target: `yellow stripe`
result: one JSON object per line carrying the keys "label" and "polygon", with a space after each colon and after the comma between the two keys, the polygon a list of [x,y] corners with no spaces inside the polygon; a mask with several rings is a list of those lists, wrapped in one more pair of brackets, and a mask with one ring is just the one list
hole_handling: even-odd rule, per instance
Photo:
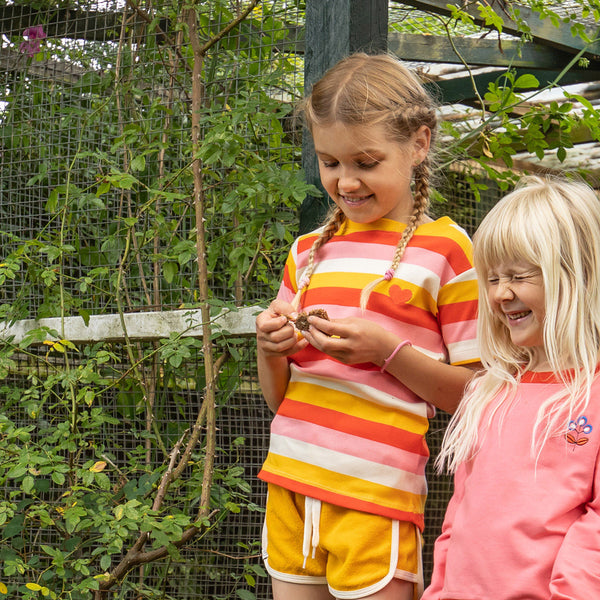
{"label": "yellow stripe", "polygon": [[365,273],[347,273],[335,271],[333,272],[329,271],[323,273],[315,272],[311,278],[310,287],[326,287],[362,289],[369,282],[376,278],[377,274]]}
{"label": "yellow stripe", "polygon": [[478,289],[476,280],[466,281],[444,285],[444,293],[443,300],[444,304],[453,304],[478,299]]}
{"label": "yellow stripe", "polygon": [[299,402],[337,411],[342,407],[345,414],[371,422],[389,425],[405,431],[410,431],[421,435],[428,426],[428,418],[402,412],[401,410],[392,410],[388,407],[379,405],[356,396],[310,383],[296,382],[290,382],[286,392],[286,397]]}
{"label": "yellow stripe", "polygon": [[422,514],[426,496],[412,493],[333,472],[319,467],[270,453],[264,468],[269,472],[335,493],[344,496],[376,504],[393,509]]}

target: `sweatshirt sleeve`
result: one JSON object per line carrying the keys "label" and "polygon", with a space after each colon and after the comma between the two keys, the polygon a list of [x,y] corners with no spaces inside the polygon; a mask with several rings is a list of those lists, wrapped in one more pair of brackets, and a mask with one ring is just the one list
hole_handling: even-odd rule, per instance
{"label": "sweatshirt sleeve", "polygon": [[589,500],[585,506],[583,514],[572,524],[566,534],[555,561],[550,586],[550,600],[578,600],[582,598],[600,598],[600,460],[597,452],[594,472],[592,476],[591,494]]}
{"label": "sweatshirt sleeve", "polygon": [[430,584],[425,591],[421,600],[439,600],[444,587],[446,568],[446,558],[452,535],[452,529],[455,516],[458,506],[460,505],[464,490],[465,471],[462,464],[457,470],[454,480],[454,493],[448,505],[444,519],[441,535],[437,538],[434,546],[433,565],[433,571]]}

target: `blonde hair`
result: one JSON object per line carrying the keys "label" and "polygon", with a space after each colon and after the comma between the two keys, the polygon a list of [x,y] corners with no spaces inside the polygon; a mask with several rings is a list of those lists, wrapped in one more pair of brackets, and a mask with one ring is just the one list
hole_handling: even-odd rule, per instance
{"label": "blonde hair", "polygon": [[[389,132],[390,138],[405,144],[423,124],[431,130],[431,146],[435,141],[438,123],[435,104],[417,77],[398,60],[387,54],[373,55],[358,53],[345,58],[333,67],[314,85],[310,94],[298,107],[311,134],[315,126],[324,126],[339,122],[353,126],[367,126],[384,125]],[[402,259],[407,245],[429,205],[430,157],[428,156],[413,170],[414,186],[414,205],[413,212],[397,246],[389,269],[379,278],[370,283],[361,293],[360,308],[365,309],[371,292],[380,282],[391,280]],[[300,296],[309,283],[315,267],[317,254],[320,248],[339,231],[346,218],[340,207],[335,207],[328,216],[321,233],[311,248],[307,267],[300,282],[295,304],[299,303]]]}
{"label": "blonde hair", "polygon": [[[486,409],[494,397],[501,394],[495,412],[507,410],[523,373],[530,368],[536,359],[536,349],[514,345],[507,328],[491,309],[487,295],[488,274],[503,263],[523,261],[536,266],[541,270],[544,289],[545,315],[543,327],[544,350],[552,371],[564,384],[564,388],[541,405],[532,432],[532,452],[539,452],[550,436],[566,434],[567,423],[587,408],[600,354],[600,202],[594,190],[586,184],[561,178],[530,176],[522,179],[516,189],[499,202],[482,221],[474,236],[474,261],[480,289],[478,328],[481,359],[486,369],[473,379],[457,411],[450,421],[436,464],[440,470],[446,465],[452,471],[476,454],[479,443],[478,435]],[[486,414],[487,426],[495,414]]]}

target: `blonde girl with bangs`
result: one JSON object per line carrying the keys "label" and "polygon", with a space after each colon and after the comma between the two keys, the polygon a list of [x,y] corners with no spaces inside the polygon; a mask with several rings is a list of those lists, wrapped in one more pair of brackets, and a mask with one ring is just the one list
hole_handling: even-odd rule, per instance
{"label": "blonde girl with bangs", "polygon": [[[269,483],[262,554],[272,579],[274,600],[321,600],[337,598],[413,600],[422,592],[421,537],[426,490],[425,467],[429,454],[424,437],[435,406],[451,411],[455,408],[478,361],[476,338],[477,291],[470,238],[447,216],[434,220],[427,214],[430,192],[431,146],[437,136],[437,108],[416,76],[392,56],[355,54],[338,63],[317,82],[299,109],[314,143],[322,184],[335,206],[324,225],[298,238],[290,250],[278,298],[256,318],[258,370],[263,396],[274,413],[269,452],[258,477]],[[300,332],[300,312],[308,323]],[[327,314],[304,317],[317,309]]]}
{"label": "blonde girl with bangs", "polygon": [[499,202],[483,220],[474,237],[474,259],[480,288],[479,341],[484,370],[471,381],[465,397],[451,420],[437,463],[440,470],[447,466],[455,475],[454,494],[448,507],[441,535],[435,543],[433,577],[423,600],[483,598],[487,600],[600,598],[600,383],[597,378],[600,348],[600,202],[595,191],[584,183],[559,178],[530,176],[523,179],[514,191]]}

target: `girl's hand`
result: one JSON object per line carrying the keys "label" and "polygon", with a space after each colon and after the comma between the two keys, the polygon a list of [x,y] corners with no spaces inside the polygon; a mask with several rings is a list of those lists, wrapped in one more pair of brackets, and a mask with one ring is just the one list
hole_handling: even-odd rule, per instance
{"label": "girl's hand", "polygon": [[287,317],[295,317],[296,313],[292,304],[279,300],[274,300],[266,310],[259,314],[256,320],[257,346],[259,351],[265,356],[287,356],[295,353],[305,348],[309,343],[295,331],[294,327]]}
{"label": "girl's hand", "polygon": [[399,341],[395,335],[387,331],[379,325],[366,319],[352,317],[330,321],[312,316],[308,319],[311,326],[308,331],[303,332],[305,339],[314,347],[345,364],[354,364],[370,362],[380,366],[395,347]]}

